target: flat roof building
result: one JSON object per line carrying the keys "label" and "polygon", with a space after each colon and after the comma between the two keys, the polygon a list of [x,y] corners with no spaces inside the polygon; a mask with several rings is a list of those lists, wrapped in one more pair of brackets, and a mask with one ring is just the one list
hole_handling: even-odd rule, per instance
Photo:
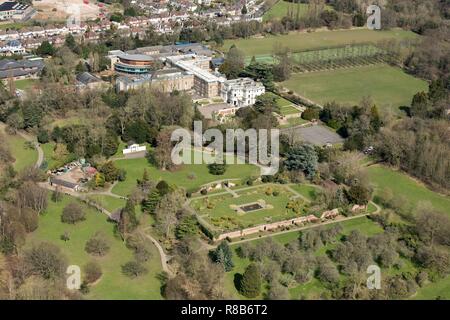
{"label": "flat roof building", "polygon": [[10,78],[17,79],[32,78],[37,77],[39,73],[43,70],[44,66],[44,62],[41,60],[17,60],[19,61],[9,59],[0,60],[0,80],[4,80]]}
{"label": "flat roof building", "polygon": [[77,86],[81,89],[89,88],[90,89],[101,89],[102,87],[106,87],[106,83],[103,80],[96,76],[88,72],[79,73],[76,77],[77,82]]}
{"label": "flat roof building", "polygon": [[131,74],[133,75],[148,74],[151,70],[154,64],[154,58],[150,56],[146,55],[138,54],[122,54],[118,56],[118,59],[114,66],[115,71],[122,73]]}
{"label": "flat roof building", "polygon": [[6,21],[10,20],[21,21],[25,21],[31,18],[36,12],[32,7],[32,6],[13,1],[7,1],[0,4],[0,21]]}
{"label": "flat roof building", "polygon": [[220,95],[221,84],[226,80],[224,77],[216,75],[209,70],[209,66],[210,58],[203,56],[197,56],[193,54],[186,55],[180,55],[169,57],[167,57],[167,61],[171,64],[194,75],[194,91],[199,95],[205,97],[216,97]]}
{"label": "flat roof building", "polygon": [[148,74],[137,77],[122,76],[116,79],[116,91],[123,91],[136,90],[145,87],[151,87],[163,92],[184,91],[189,91],[193,89],[194,85],[194,77],[192,74],[177,68],[172,68],[168,69],[165,69],[154,71]]}

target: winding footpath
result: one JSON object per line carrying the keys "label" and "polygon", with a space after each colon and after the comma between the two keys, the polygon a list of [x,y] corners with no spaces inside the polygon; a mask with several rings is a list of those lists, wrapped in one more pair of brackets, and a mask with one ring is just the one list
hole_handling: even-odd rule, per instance
{"label": "winding footpath", "polygon": [[27,141],[33,143],[34,146],[38,153],[38,158],[35,164],[35,168],[40,168],[42,164],[44,161],[44,154],[43,150],[38,142],[32,137],[26,133],[21,131],[18,131],[17,134]]}
{"label": "winding footpath", "polygon": [[173,271],[169,268],[168,262],[170,261],[171,257],[167,255],[164,251],[164,250],[157,240],[147,233],[145,233],[146,228],[145,230],[140,231],[140,234],[152,242],[158,250],[163,270],[164,271],[170,276],[173,277],[174,275]]}
{"label": "winding footpath", "polygon": [[[17,131],[17,134],[25,140],[32,143],[38,153],[38,157],[35,163],[35,168],[40,168],[40,167],[44,161],[44,153],[40,145],[36,140],[36,139],[29,135],[29,134],[22,131]],[[6,126],[7,125],[2,122],[0,122],[0,128],[1,130],[5,130]]]}

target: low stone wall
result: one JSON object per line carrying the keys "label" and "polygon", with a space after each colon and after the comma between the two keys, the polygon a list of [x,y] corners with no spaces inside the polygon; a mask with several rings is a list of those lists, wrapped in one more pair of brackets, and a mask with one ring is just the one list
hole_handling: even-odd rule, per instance
{"label": "low stone wall", "polygon": [[257,226],[235,231],[222,234],[213,240],[218,241],[228,238],[233,238],[242,237],[260,232],[268,231],[277,229],[282,227],[286,227],[309,222],[317,222],[321,220],[312,214],[308,216],[295,218],[287,220]]}

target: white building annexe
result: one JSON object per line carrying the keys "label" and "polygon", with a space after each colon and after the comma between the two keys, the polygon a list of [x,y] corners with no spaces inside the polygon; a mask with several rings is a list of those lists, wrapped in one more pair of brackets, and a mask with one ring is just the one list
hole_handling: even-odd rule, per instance
{"label": "white building annexe", "polygon": [[240,78],[236,79],[230,80],[225,81],[222,85],[221,91],[221,95],[224,101],[236,107],[243,107],[252,105],[255,103],[256,97],[261,95],[265,93],[265,88],[263,84],[255,81],[249,78]]}
{"label": "white building annexe", "polygon": [[141,146],[138,144],[133,144],[128,147],[128,148],[123,150],[123,154],[126,155],[135,153],[142,152],[146,151],[146,146]]}

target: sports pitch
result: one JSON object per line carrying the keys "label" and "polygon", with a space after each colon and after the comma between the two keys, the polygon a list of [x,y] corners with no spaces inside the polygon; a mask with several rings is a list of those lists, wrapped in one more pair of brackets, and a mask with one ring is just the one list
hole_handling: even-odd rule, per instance
{"label": "sports pitch", "polygon": [[427,83],[420,79],[415,78],[407,74],[398,68],[383,64],[377,65],[365,66],[343,69],[297,74],[293,74],[289,80],[281,83],[282,86],[321,105],[334,101],[343,104],[355,105],[359,103],[363,97],[370,96],[381,110],[391,109],[398,111],[400,106],[409,106],[414,95],[420,91],[427,91]]}
{"label": "sports pitch", "polygon": [[243,51],[247,57],[262,55],[269,55],[273,52],[274,48],[282,46],[287,47],[293,52],[298,52],[310,50],[324,49],[329,48],[355,44],[376,43],[383,40],[395,39],[399,40],[406,39],[416,39],[418,36],[411,32],[397,29],[386,31],[373,31],[366,29],[358,29],[354,30],[320,31],[310,33],[304,32],[292,32],[286,35],[268,36],[243,39],[237,39],[225,40],[222,50],[226,52],[234,44],[239,49]]}

